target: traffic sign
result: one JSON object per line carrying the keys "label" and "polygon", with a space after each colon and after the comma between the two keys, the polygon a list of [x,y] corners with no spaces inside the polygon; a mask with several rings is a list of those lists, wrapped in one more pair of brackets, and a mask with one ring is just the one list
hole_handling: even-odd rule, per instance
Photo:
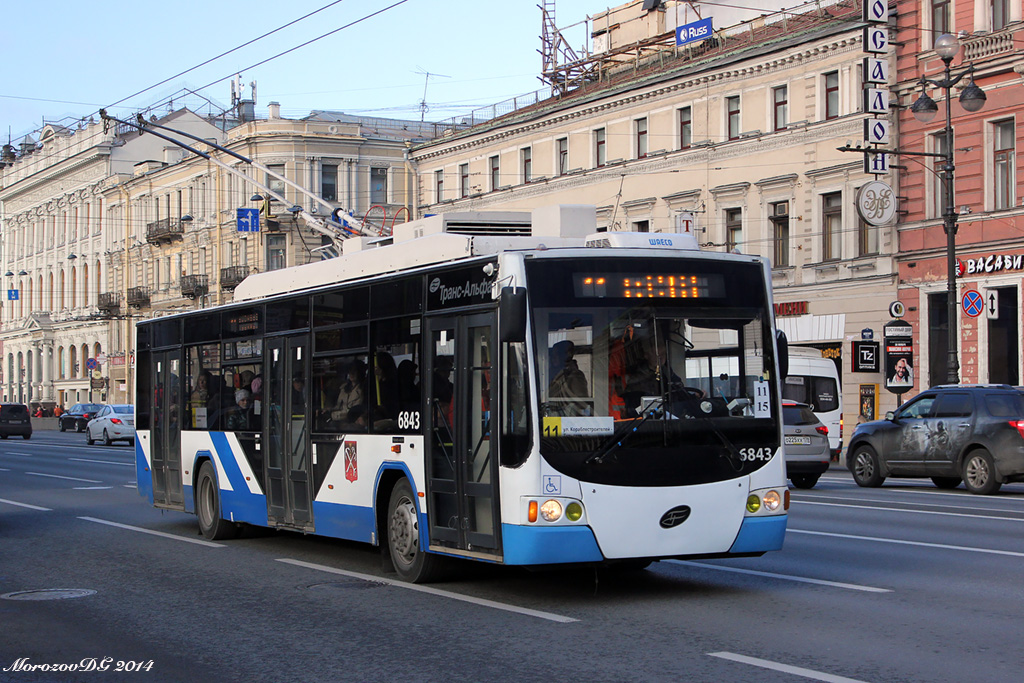
{"label": "traffic sign", "polygon": [[97,360],[91,357],[86,360],[86,368],[90,370],[95,370],[98,366]]}
{"label": "traffic sign", "polygon": [[985,304],[982,296],[977,290],[969,290],[962,296],[962,307],[965,313],[971,317],[978,317],[985,309]]}
{"label": "traffic sign", "polygon": [[259,210],[256,208],[237,208],[236,213],[237,220],[236,221],[238,232],[259,232],[260,225],[259,220]]}
{"label": "traffic sign", "polygon": [[986,312],[987,318],[993,320],[998,319],[999,315],[998,293],[998,289],[988,289],[986,293]]}

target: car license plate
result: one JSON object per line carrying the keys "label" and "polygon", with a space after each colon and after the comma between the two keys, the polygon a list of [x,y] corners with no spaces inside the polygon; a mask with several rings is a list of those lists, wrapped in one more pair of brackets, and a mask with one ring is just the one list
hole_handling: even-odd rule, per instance
{"label": "car license plate", "polygon": [[784,444],[789,445],[810,445],[812,439],[808,436],[784,436]]}

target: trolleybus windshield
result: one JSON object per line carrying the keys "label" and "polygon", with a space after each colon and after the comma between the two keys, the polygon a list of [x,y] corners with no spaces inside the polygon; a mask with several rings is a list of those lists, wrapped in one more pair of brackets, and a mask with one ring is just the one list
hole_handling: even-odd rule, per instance
{"label": "trolleybus windshield", "polygon": [[778,448],[778,405],[770,388],[775,365],[765,281],[761,264],[700,258],[571,260],[539,259],[527,265],[531,292],[542,454],[559,471],[584,481],[635,486],[685,485],[725,480],[752,472],[767,463]]}

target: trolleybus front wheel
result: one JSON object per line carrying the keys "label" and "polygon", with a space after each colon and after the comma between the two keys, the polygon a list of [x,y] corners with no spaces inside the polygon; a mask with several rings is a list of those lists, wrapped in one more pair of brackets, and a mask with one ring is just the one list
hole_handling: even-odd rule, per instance
{"label": "trolleybus front wheel", "polygon": [[205,461],[200,469],[196,489],[195,507],[201,533],[206,538],[210,540],[218,540],[234,538],[238,536],[240,531],[239,525],[221,517],[221,512],[219,498],[219,489],[217,484],[214,465],[209,461]]}
{"label": "trolleybus front wheel", "polygon": [[443,558],[421,550],[419,544],[418,517],[413,489],[407,479],[401,479],[395,486],[391,494],[388,508],[387,527],[387,540],[390,556],[396,571],[401,579],[414,583],[427,582],[438,579],[442,571]]}

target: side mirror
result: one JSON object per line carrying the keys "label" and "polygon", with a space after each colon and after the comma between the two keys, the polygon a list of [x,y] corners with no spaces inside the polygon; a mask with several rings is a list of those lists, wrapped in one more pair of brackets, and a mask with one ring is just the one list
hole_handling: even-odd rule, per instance
{"label": "side mirror", "polygon": [[780,381],[785,379],[788,375],[789,366],[788,341],[786,334],[781,330],[777,330],[776,335],[778,358],[778,363],[780,375]]}
{"label": "side mirror", "polygon": [[895,421],[895,413],[892,411],[887,411],[885,414],[885,419],[891,421]]}
{"label": "side mirror", "polygon": [[506,287],[501,290],[499,302],[499,338],[501,342],[524,342],[526,338],[527,305],[527,289]]}

